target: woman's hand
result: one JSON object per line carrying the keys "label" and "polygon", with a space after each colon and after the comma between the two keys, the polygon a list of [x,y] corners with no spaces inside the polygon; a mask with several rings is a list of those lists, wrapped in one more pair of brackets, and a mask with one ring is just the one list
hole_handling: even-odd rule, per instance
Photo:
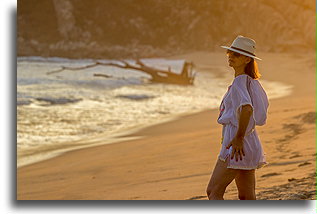
{"label": "woman's hand", "polygon": [[244,137],[249,121],[252,114],[253,110],[252,106],[249,104],[247,104],[242,106],[240,115],[239,120],[239,124],[237,132],[234,138],[233,139],[226,148],[228,149],[232,146],[231,158],[232,160],[235,156],[236,161],[240,160],[238,159],[242,160],[242,156],[246,156],[245,155],[243,147],[243,143]]}
{"label": "woman's hand", "polygon": [[233,139],[226,148],[228,149],[232,146],[231,158],[232,160],[235,156],[235,160],[238,161],[240,156],[240,160],[242,160],[242,156],[246,156],[245,155],[243,147],[243,137],[234,137]]}

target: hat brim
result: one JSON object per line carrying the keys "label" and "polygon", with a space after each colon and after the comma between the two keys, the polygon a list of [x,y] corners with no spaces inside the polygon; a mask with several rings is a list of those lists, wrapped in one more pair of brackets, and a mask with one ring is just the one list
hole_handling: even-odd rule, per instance
{"label": "hat brim", "polygon": [[225,46],[221,46],[222,48],[230,50],[234,52],[236,52],[249,57],[259,60],[263,60],[262,59],[252,55],[244,52],[242,51],[237,50],[230,47]]}

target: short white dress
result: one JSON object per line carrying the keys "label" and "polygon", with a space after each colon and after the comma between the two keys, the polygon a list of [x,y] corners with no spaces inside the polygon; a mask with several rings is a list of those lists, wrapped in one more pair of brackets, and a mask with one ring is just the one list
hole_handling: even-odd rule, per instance
{"label": "short white dress", "polygon": [[[269,105],[267,96],[263,88],[258,80],[254,80],[249,75],[244,74],[236,77],[231,86],[228,87],[228,91],[224,96],[220,108],[220,112],[218,120],[218,123],[223,125],[222,134],[222,147],[218,158],[225,162],[228,157],[229,159],[227,168],[250,170],[253,169],[257,169],[267,164],[261,143],[255,128],[256,124],[260,126],[266,123],[268,105]],[[245,135],[243,148],[245,153],[241,160],[236,161],[235,158],[231,159],[230,156],[232,150],[232,146],[228,149],[226,148],[235,136],[238,129],[240,111],[242,106],[248,104],[252,106],[253,110]]]}

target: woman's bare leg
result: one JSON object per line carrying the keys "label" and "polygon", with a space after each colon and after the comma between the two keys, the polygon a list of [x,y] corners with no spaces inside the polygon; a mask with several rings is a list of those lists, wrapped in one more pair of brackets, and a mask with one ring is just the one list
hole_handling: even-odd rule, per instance
{"label": "woman's bare leg", "polygon": [[210,201],[211,200],[223,200],[223,196],[227,186],[231,183],[236,176],[238,172],[238,170],[234,169],[228,169],[227,166],[229,158],[227,158],[226,162],[224,162],[218,159],[218,160],[214,169],[208,185],[207,188],[207,195]]}
{"label": "woman's bare leg", "polygon": [[255,176],[255,170],[239,170],[239,171],[236,177],[235,178],[235,182],[238,189],[239,195],[239,199],[242,200],[256,200],[255,189],[255,183],[256,185]]}

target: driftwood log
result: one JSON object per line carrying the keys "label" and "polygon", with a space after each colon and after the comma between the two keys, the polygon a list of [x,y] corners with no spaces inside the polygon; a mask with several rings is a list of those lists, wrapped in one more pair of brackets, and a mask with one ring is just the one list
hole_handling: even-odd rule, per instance
{"label": "driftwood log", "polygon": [[[119,61],[123,64],[113,63],[104,63],[98,61],[92,64],[80,67],[66,67],[62,66],[60,69],[53,71],[47,72],[47,74],[52,74],[60,72],[64,70],[80,70],[94,67],[99,66],[111,66],[118,67],[124,69],[131,69],[140,71],[150,75],[151,77],[150,81],[160,83],[178,84],[183,85],[192,85],[194,81],[195,76],[195,72],[193,70],[194,66],[192,62],[185,61],[183,65],[181,73],[179,74],[172,72],[170,68],[167,70],[163,70],[147,66],[142,62],[140,60],[136,60],[136,65],[132,65],[125,61]],[[94,76],[100,77],[111,78],[111,76],[104,74],[94,74]]]}

